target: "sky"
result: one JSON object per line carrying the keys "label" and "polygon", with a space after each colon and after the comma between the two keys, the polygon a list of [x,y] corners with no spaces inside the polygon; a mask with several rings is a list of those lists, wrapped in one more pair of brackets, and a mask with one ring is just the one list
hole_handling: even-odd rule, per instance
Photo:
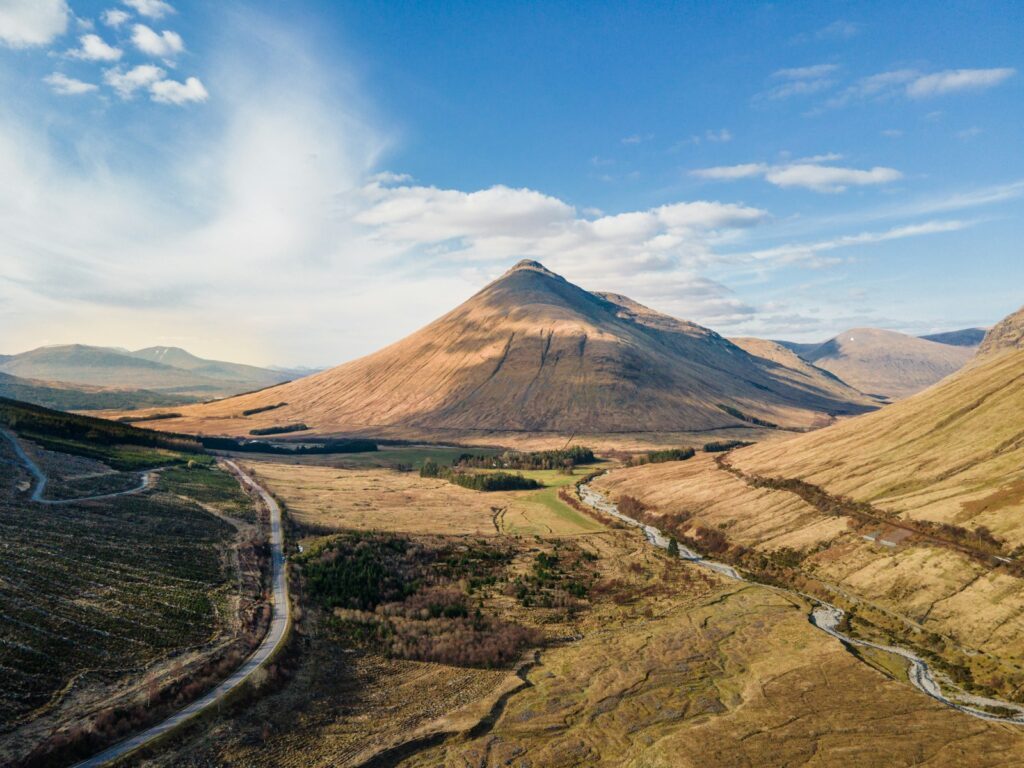
{"label": "sky", "polygon": [[126,347],[177,345],[204,356],[257,364],[328,366],[372,352],[448,311],[523,257],[535,259],[586,289],[621,292],[658,310],[707,325],[724,335],[822,341],[847,328],[873,325],[915,334],[992,324],[1024,303],[1024,4],[1017,2],[700,3],[331,1],[0,0],[0,353],[11,354],[47,344],[78,343]]}

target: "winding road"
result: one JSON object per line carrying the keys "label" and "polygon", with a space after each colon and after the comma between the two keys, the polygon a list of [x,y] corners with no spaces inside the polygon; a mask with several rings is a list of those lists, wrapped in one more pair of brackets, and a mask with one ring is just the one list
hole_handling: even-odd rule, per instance
{"label": "winding road", "polygon": [[42,498],[49,480],[41,469],[25,451],[15,436],[7,430],[0,430],[0,434],[8,440],[21,461],[36,480],[30,499],[33,502],[49,505],[64,505],[87,501],[108,499],[120,496],[138,494],[150,488],[154,483],[158,470],[148,471],[142,474],[139,485],[131,488],[120,491],[90,496],[65,499],[48,499]]}
{"label": "winding road", "polygon": [[[271,495],[233,461],[222,460],[223,464],[235,475],[243,486],[256,492],[269,509],[272,571],[272,614],[269,630],[258,647],[232,674],[210,691],[163,721],[138,734],[116,744],[88,759],[75,764],[74,768],[97,768],[142,748],[208,709],[217,705],[231,692],[243,684],[282,647],[286,639],[291,618],[286,571],[284,564],[282,520],[280,507]],[[32,501],[45,504],[71,503],[139,493],[150,487],[155,472],[146,472],[139,487],[120,492],[90,497],[65,500],[46,500],[41,498],[47,482],[47,476],[26,453],[14,435],[5,430],[0,430],[1,434],[11,443],[19,457],[36,480],[36,486],[31,497]]]}
{"label": "winding road", "polygon": [[260,645],[240,667],[212,690],[158,724],[74,766],[74,768],[96,768],[116,759],[123,757],[151,743],[203,712],[217,705],[231,692],[243,684],[283,646],[291,619],[286,572],[284,565],[282,524],[280,507],[271,495],[233,461],[223,460],[224,464],[236,475],[243,486],[254,490],[268,507],[270,519],[270,539],[272,563],[272,616],[269,630]]}
{"label": "winding road", "polygon": [[[808,617],[812,626],[836,638],[846,645],[871,648],[899,656],[909,662],[908,678],[912,685],[935,700],[962,713],[984,720],[1024,726],[1024,706],[995,699],[966,695],[960,696],[955,700],[946,695],[925,661],[912,652],[899,647],[882,645],[851,637],[837,630],[845,614],[841,609],[808,594],[775,586],[761,584],[766,588],[812,602],[815,606]],[[600,493],[585,483],[578,486],[581,501],[596,510],[642,530],[647,540],[654,545],[667,550],[669,539],[653,526],[645,524],[626,515]],[[746,581],[737,570],[723,563],[708,560],[680,544],[680,558],[694,563],[736,580]],[[970,704],[1000,708],[1017,714],[997,715]]]}

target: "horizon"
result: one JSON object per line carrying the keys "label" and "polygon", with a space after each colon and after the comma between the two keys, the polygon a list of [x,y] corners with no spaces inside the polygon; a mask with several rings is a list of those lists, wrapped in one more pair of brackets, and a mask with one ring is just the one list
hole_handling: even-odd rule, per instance
{"label": "horizon", "polygon": [[154,0],[39,0],[0,7],[0,167],[7,182],[3,191],[0,348],[7,354],[67,343],[128,348],[176,345],[204,358],[286,367],[329,367],[373,352],[443,315],[522,258],[534,259],[589,291],[613,290],[664,313],[699,323],[721,334],[814,342],[854,327],[879,327],[914,335],[990,326],[1023,304],[1020,205],[1024,190],[1022,83],[1024,8],[1010,2],[933,4],[840,3],[823,8],[659,3],[640,9],[613,2],[595,5],[394,7],[386,3],[201,3]]}

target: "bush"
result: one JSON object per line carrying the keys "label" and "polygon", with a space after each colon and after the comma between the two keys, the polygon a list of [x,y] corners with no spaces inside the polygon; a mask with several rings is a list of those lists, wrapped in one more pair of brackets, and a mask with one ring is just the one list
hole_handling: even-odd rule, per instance
{"label": "bush", "polygon": [[694,448],[683,448],[669,449],[651,452],[647,454],[647,461],[650,463],[660,463],[672,461],[683,461],[692,458],[695,454]]}
{"label": "bush", "polygon": [[262,436],[289,433],[308,430],[309,428],[305,423],[294,423],[293,424],[279,425],[263,428],[259,428],[250,430],[249,434],[257,436]]}

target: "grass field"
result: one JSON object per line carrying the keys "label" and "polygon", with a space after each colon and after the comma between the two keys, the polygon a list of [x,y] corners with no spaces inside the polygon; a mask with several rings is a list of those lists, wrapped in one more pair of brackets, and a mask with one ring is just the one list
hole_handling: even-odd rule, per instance
{"label": "grass field", "polygon": [[331,530],[375,530],[405,533],[436,533],[472,535],[520,534],[571,535],[599,531],[603,527],[592,519],[573,510],[557,499],[558,487],[579,479],[550,470],[524,473],[550,486],[536,491],[484,493],[455,486],[443,480],[421,477],[415,472],[402,472],[376,467],[353,469],[318,466],[318,462],[302,463],[282,463],[275,461],[253,461],[250,456],[248,462],[286,504],[293,521],[313,534]]}

